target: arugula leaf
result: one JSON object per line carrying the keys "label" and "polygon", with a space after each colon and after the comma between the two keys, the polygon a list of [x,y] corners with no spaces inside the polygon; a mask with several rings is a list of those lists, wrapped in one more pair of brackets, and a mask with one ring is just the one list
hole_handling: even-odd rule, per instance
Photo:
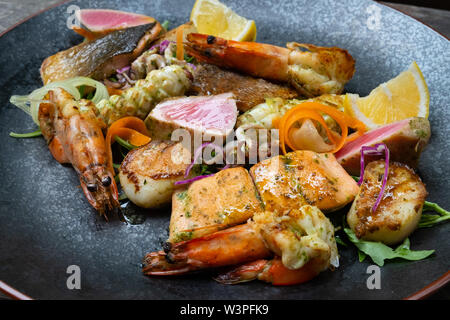
{"label": "arugula leaf", "polygon": [[[360,240],[356,236],[350,228],[344,228],[344,230],[347,235],[349,239],[360,251],[366,255],[370,256],[374,263],[380,266],[383,266],[385,260],[390,259],[399,258],[407,260],[421,260],[426,258],[435,252],[433,250],[428,250],[414,251],[410,250],[410,242],[408,238],[405,239],[403,243],[394,250],[388,246],[380,242],[376,242]],[[359,259],[360,261],[364,260],[365,256],[359,253]]]}
{"label": "arugula leaf", "polygon": [[335,239],[336,243],[346,247],[348,246],[347,243],[346,243],[337,235],[336,234]]}
{"label": "arugula leaf", "polygon": [[360,178],[361,177],[354,176],[350,176],[357,182],[359,182]]}
{"label": "arugula leaf", "polygon": [[450,219],[450,212],[445,210],[435,203],[425,201],[423,208],[423,212],[429,211],[433,211],[437,213],[438,213],[438,215],[430,214],[422,214],[419,224],[419,227],[422,228],[427,227],[431,227],[443,221]]}
{"label": "arugula leaf", "polygon": [[358,254],[359,262],[363,262],[367,256],[366,254],[358,249]]}

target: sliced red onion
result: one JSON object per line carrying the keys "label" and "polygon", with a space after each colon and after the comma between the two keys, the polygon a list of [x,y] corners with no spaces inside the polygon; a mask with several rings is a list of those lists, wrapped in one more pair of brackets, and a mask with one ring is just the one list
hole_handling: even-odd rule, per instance
{"label": "sliced red onion", "polygon": [[207,177],[213,176],[215,174],[210,174],[208,175],[204,175],[195,177],[187,180],[177,181],[174,183],[175,185],[188,184],[198,180],[200,180]]}
{"label": "sliced red onion", "polygon": [[130,70],[131,67],[129,66],[127,66],[120,69],[117,69],[116,71],[117,73],[121,74]]}
{"label": "sliced red onion", "polygon": [[188,67],[189,66],[195,71],[197,67],[193,64],[191,63],[187,63]]}
{"label": "sliced red onion", "polygon": [[373,147],[363,146],[361,148],[361,158],[360,162],[361,166],[360,174],[360,178],[357,185],[361,185],[363,181],[365,168],[364,159],[364,155],[381,155],[383,154],[382,150],[384,149],[385,161],[385,170],[383,178],[382,183],[381,189],[377,199],[372,209],[373,213],[376,211],[380,203],[386,187],[388,176],[389,170],[389,166],[390,152],[387,146],[383,143],[379,143],[374,145]]}
{"label": "sliced red onion", "polygon": [[170,43],[177,43],[174,41],[165,40],[160,43],[160,44],[159,50],[160,54],[163,54],[168,47]]}

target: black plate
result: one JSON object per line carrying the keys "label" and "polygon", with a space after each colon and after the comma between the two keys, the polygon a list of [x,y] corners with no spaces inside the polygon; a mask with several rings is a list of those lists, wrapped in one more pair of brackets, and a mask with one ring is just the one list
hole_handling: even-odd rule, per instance
{"label": "black plate", "polygon": [[[23,23],[0,38],[0,138],[1,142],[0,165],[0,179],[2,186],[0,197],[0,278],[33,298],[126,298],[225,299],[384,298],[403,298],[417,291],[449,270],[450,250],[448,243],[450,224],[416,231],[411,237],[412,249],[436,249],[436,253],[426,260],[417,262],[395,261],[387,263],[382,269],[381,278],[382,290],[368,290],[366,286],[368,261],[359,264],[355,248],[340,248],[342,266],[334,272],[325,272],[309,283],[290,287],[274,287],[258,281],[234,286],[227,286],[216,283],[207,274],[171,278],[147,278],[142,275],[139,265],[146,252],[159,249],[162,242],[167,238],[170,210],[149,211],[143,224],[135,225],[125,224],[116,218],[107,223],[97,216],[82,194],[77,177],[72,168],[60,165],[52,158],[43,139],[14,139],[7,136],[10,131],[27,132],[36,129],[31,119],[7,102],[11,94],[25,94],[40,86],[39,67],[44,58],[79,42],[80,38],[66,28],[67,7],[73,3],[82,8],[108,8],[143,13],[154,17],[161,21],[170,20],[172,27],[187,21],[194,1],[157,0],[156,1],[74,1],[52,9]],[[427,186],[430,201],[438,201],[443,207],[450,208],[449,190],[450,183],[446,173],[450,165],[448,154],[450,116],[448,112],[450,63],[449,58],[450,46],[448,40],[416,21],[387,7],[367,1],[284,1],[280,4],[267,0],[241,1],[224,1],[239,13],[256,20],[259,41],[282,45],[288,41],[295,41],[347,48],[357,61],[355,78],[347,85],[347,91],[366,95],[379,84],[393,77],[416,60],[424,73],[431,93],[431,107],[432,139],[421,160],[420,173]],[[81,290],[67,290],[68,265],[78,265],[81,269]],[[374,12],[380,9],[379,23],[372,19]]]}

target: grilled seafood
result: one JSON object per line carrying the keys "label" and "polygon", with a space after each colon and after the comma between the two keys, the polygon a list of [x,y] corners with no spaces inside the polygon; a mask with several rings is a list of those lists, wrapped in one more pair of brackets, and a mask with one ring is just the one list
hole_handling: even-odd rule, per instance
{"label": "grilled seafood", "polygon": [[117,69],[127,66],[147,49],[148,49],[151,43],[160,33],[162,29],[161,25],[156,21],[149,24],[123,29],[112,32],[101,38],[85,42],[66,50],[60,52],[45,59],[41,66],[40,73],[44,84],[51,82],[68,79],[78,76],[87,76],[99,80],[106,78],[115,73]]}
{"label": "grilled seafood", "polygon": [[131,65],[132,75],[133,79],[143,79],[151,71],[155,69],[159,69],[167,65],[173,64],[186,65],[186,61],[176,59],[176,47],[175,43],[177,30],[182,27],[183,35],[183,41],[186,41],[186,35],[193,32],[196,32],[196,28],[191,21],[165,33],[153,43],[151,49],[146,51],[135,60]]}
{"label": "grilled seafood", "polygon": [[[143,272],[147,275],[176,275],[207,268],[221,267],[255,261],[273,256],[274,253],[281,258],[283,268],[278,268],[279,272],[285,269],[293,270],[300,270],[311,261],[315,261],[308,267],[315,266],[311,273],[315,275],[331,266],[338,266],[338,259],[333,226],[320,210],[315,207],[307,205],[297,210],[291,210],[279,215],[268,211],[256,214],[253,221],[199,238],[166,246],[165,251],[156,252],[147,254],[144,260]],[[271,278],[267,275],[264,279],[270,280],[273,284],[282,283],[283,273],[270,273]],[[244,280],[250,280],[248,276]]]}
{"label": "grilled seafood", "polygon": [[258,193],[247,170],[241,167],[227,169],[220,171],[214,175],[194,182],[186,189],[177,190],[173,195],[172,200],[172,211],[169,230],[170,231],[169,242],[174,243],[195,238],[242,223],[252,217],[256,212],[260,212],[263,208],[258,196]]}
{"label": "grilled seafood", "polygon": [[293,89],[285,85],[281,85],[269,82],[263,79],[256,79],[252,77],[243,75],[227,70],[223,70],[217,66],[206,64],[199,64],[193,73],[194,81],[188,93],[199,95],[212,95],[231,92],[236,96],[236,103],[239,111],[244,112],[265,101],[266,98],[271,98],[276,97],[284,99],[291,99],[297,97],[298,93]]}
{"label": "grilled seafood", "polygon": [[[195,96],[175,98],[167,100],[158,104],[149,114],[145,121],[145,123],[152,137],[159,139],[171,139],[173,132],[178,129],[183,129],[185,132],[190,134],[193,142],[195,136],[200,135],[203,137],[220,138],[224,139],[231,133],[236,122],[238,112],[237,111],[235,99],[232,93],[224,93],[224,94],[209,96]],[[188,141],[183,141],[187,147]]]}
{"label": "grilled seafood", "polygon": [[217,232],[198,238],[174,244],[169,244],[165,246],[165,251],[154,252],[147,254],[144,260],[143,269],[144,274],[149,275],[173,275],[182,274],[197,270],[237,264],[251,261],[268,257],[272,255],[266,246],[261,235],[256,232],[252,225],[247,223]]}
{"label": "grilled seafood", "polygon": [[355,233],[358,238],[374,241],[379,241],[389,244],[394,244],[400,242],[415,230],[419,222],[427,193],[423,183],[417,174],[411,169],[405,165],[394,162],[390,162],[386,190],[378,207],[374,213],[372,208],[379,194],[382,183],[380,177],[384,176],[385,166],[385,161],[379,160],[369,163],[365,169],[363,182],[360,191],[352,205],[347,217],[349,225]]}
{"label": "grilled seafood", "polygon": [[135,116],[144,119],[156,104],[166,98],[183,95],[189,87],[191,83],[192,76],[189,70],[185,67],[177,65],[170,65],[158,70],[154,70],[147,74],[146,78],[136,82],[135,86],[124,91],[119,95],[112,95],[109,99],[105,99],[96,104],[98,115],[108,126],[116,120],[126,116]]}
{"label": "grilled seafood", "polygon": [[[340,150],[335,154],[338,161],[350,175],[360,176],[360,164],[361,156],[360,151],[362,146],[371,146],[380,143],[385,143],[390,152],[390,160],[403,163],[412,168],[417,168],[420,155],[426,146],[430,138],[431,134],[430,122],[427,118],[416,117],[403,120],[380,127],[371,131],[348,143]],[[379,159],[379,156],[372,156],[368,155],[369,160]]]}
{"label": "grilled seafood", "polygon": [[106,217],[107,212],[119,207],[118,192],[113,173],[108,168],[108,163],[105,140],[102,131],[104,124],[95,117],[93,102],[86,100],[75,101],[72,96],[62,89],[58,88],[49,92],[51,103],[42,103],[39,109],[39,121],[42,132],[55,159],[61,163],[71,163],[80,177],[81,186],[88,201],[100,214]]}
{"label": "grilled seafood", "polygon": [[336,160],[333,154],[327,153],[317,153],[310,151],[300,150],[281,156],[273,157],[258,163],[251,168],[250,172],[266,209],[275,212],[283,212],[287,209],[294,209],[306,204],[313,205],[324,211],[334,211],[351,202],[357,194],[359,189],[356,182],[341,166]]}
{"label": "grilled seafood", "polygon": [[[265,102],[256,106],[239,116],[236,125],[236,136],[238,141],[245,142],[247,148],[243,150],[248,158],[248,152],[253,146],[257,146],[258,149],[265,148],[264,144],[259,143],[248,133],[247,129],[274,129],[274,119],[280,118],[289,110],[299,104],[305,102],[318,102],[335,108],[341,111],[344,111],[343,103],[344,99],[341,95],[327,94],[315,98],[304,100],[294,99],[286,100],[278,97],[274,98],[265,99]],[[327,136],[323,128],[314,126],[311,121],[306,120],[305,125],[311,124],[307,134],[302,134],[300,138],[294,140],[310,144],[314,144],[314,148],[298,148],[301,149],[310,149],[319,152],[325,152],[330,151],[330,146],[324,143],[322,136]],[[327,115],[323,115],[324,120],[329,128],[336,132],[340,132],[340,128],[334,120]],[[279,141],[270,141],[273,139],[268,136],[267,139],[271,144],[277,144]],[[320,149],[317,147],[321,145]]]}
{"label": "grilled seafood", "polygon": [[226,272],[220,274],[213,278],[218,282],[225,284],[234,284],[251,281],[256,279],[270,283],[277,286],[301,284],[312,279],[320,273],[318,264],[323,263],[317,259],[313,259],[299,269],[293,270],[286,268],[279,257],[276,257],[270,260],[262,259],[238,266]]}
{"label": "grilled seafood", "polygon": [[[188,42],[185,43],[186,51],[200,61],[237,70],[253,76],[270,80],[290,83],[302,96],[313,97],[328,93],[341,93],[346,83],[352,78],[355,68],[355,61],[347,51],[336,47],[323,47],[293,42],[288,43],[286,48],[265,44],[250,42],[239,42],[196,33],[192,33],[187,36]],[[300,51],[304,49],[309,51]]]}
{"label": "grilled seafood", "polygon": [[162,141],[152,140],[149,144],[145,145],[140,148],[130,151],[122,162],[119,172],[120,184],[128,198],[138,206],[146,208],[154,208],[169,203],[175,188],[174,181],[183,180],[185,172],[190,162],[190,152],[182,147],[182,143],[176,143],[172,141]]}

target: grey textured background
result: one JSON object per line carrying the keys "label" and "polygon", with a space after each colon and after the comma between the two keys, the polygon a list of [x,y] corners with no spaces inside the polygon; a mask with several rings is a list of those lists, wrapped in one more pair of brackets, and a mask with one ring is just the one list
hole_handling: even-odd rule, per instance
{"label": "grey textured background", "polygon": [[[120,293],[127,298],[166,297],[186,298],[186,292],[199,298],[222,296],[231,298],[242,297],[251,292],[254,297],[302,297],[310,293],[312,298],[323,297],[316,289],[332,282],[342,283],[342,287],[336,285],[331,297],[348,297],[348,285],[358,291],[361,264],[355,263],[353,252],[344,252],[342,271],[334,276],[328,273],[301,288],[272,288],[258,282],[232,288],[219,286],[206,277],[196,277],[166,280],[143,279],[137,266],[144,251],[154,250],[165,237],[164,230],[167,220],[163,213],[152,213],[145,225],[123,227],[117,222],[106,224],[93,218],[82,194],[76,188],[77,180],[71,168],[60,167],[45,150],[44,140],[14,141],[4,145],[0,179],[6,183],[2,197],[3,218],[0,228],[4,233],[16,237],[0,243],[0,248],[10,254],[0,267],[6,274],[18,273],[12,284],[21,283],[20,289],[35,297],[56,297],[45,291],[45,287],[51,287],[61,293],[58,297],[82,298],[99,297],[99,289],[104,297],[115,292],[117,287],[126,288]],[[336,21],[336,28],[331,31],[328,25],[316,25],[312,17],[304,16],[304,22],[293,19],[282,23],[271,16],[275,11],[270,2],[261,0],[261,9],[250,12],[246,4],[238,1],[228,1],[245,16],[254,16],[260,29],[259,40],[278,43],[298,38],[324,45],[336,45],[348,48],[357,60],[357,73],[347,90],[365,95],[375,86],[402,71],[411,60],[417,60],[430,84],[431,102],[434,108],[430,119],[435,130],[432,142],[422,160],[436,165],[422,167],[429,187],[431,201],[447,202],[440,190],[450,190],[448,180],[442,178],[448,167],[448,122],[447,108],[449,80],[444,74],[449,74],[449,44],[431,31],[417,24],[413,28],[407,18],[383,7],[384,21],[389,21],[389,35],[385,31],[367,41],[367,30],[361,27],[366,18],[365,10],[367,1],[351,1],[352,6],[334,8],[333,3],[320,14],[343,17],[349,16],[349,11],[355,12],[351,20]],[[4,39],[0,52],[0,61],[22,61],[20,65],[3,64],[1,73],[12,76],[0,82],[4,92],[0,94],[1,102],[12,93],[23,93],[35,87],[38,81],[38,63],[47,55],[72,44],[73,37],[56,31],[64,29],[64,22],[56,18],[63,16],[63,8],[44,15],[40,22],[56,23],[54,29],[41,24],[42,43],[33,51],[14,51],[22,60],[2,48],[13,47],[15,39],[26,39],[30,33],[35,34],[35,25],[29,23],[16,33],[16,38]],[[386,267],[388,280],[386,291],[398,299],[407,284],[396,276],[400,273],[409,280],[414,273],[417,289],[427,284],[418,274],[438,272],[435,265],[449,263],[434,257],[419,263],[393,263]],[[69,295],[60,279],[52,276],[58,274],[69,260],[80,264],[86,273],[86,295]],[[6,136],[10,130],[26,131],[32,128],[31,121],[24,122],[23,114],[9,107],[0,109],[0,116],[10,121],[0,129],[1,136]],[[183,5],[183,10],[173,11],[175,0],[154,1],[160,19],[169,19],[173,24],[187,18],[191,1]],[[431,230],[422,230],[413,236],[416,249],[426,249],[431,239],[448,239],[448,225]],[[110,1],[94,1],[100,6],[116,3],[112,8],[141,12],[145,10],[137,5],[138,1]],[[15,4],[24,5],[19,11],[22,15],[28,6],[42,5],[43,1],[3,1],[11,11]],[[16,154],[27,155],[21,174],[15,177],[16,164],[9,159]],[[300,15],[299,8],[286,1],[275,9],[280,12]],[[5,28],[21,19],[10,12],[0,19]],[[20,256],[16,251],[24,248],[40,250],[29,257]],[[35,263],[26,273],[17,262],[26,264],[31,257]],[[404,25],[411,26],[410,34],[416,41],[405,38]],[[26,224],[21,223],[25,214],[35,214]],[[100,272],[94,261],[102,263],[107,272]],[[382,298],[383,293],[374,292],[371,298]],[[441,248],[440,255],[444,257],[449,248]],[[39,269],[38,265],[48,265],[46,272]],[[21,201],[20,195],[27,195],[27,201]],[[433,47],[429,46],[429,39],[433,39]],[[48,275],[53,281],[44,282]],[[96,284],[110,283],[99,288]]]}

